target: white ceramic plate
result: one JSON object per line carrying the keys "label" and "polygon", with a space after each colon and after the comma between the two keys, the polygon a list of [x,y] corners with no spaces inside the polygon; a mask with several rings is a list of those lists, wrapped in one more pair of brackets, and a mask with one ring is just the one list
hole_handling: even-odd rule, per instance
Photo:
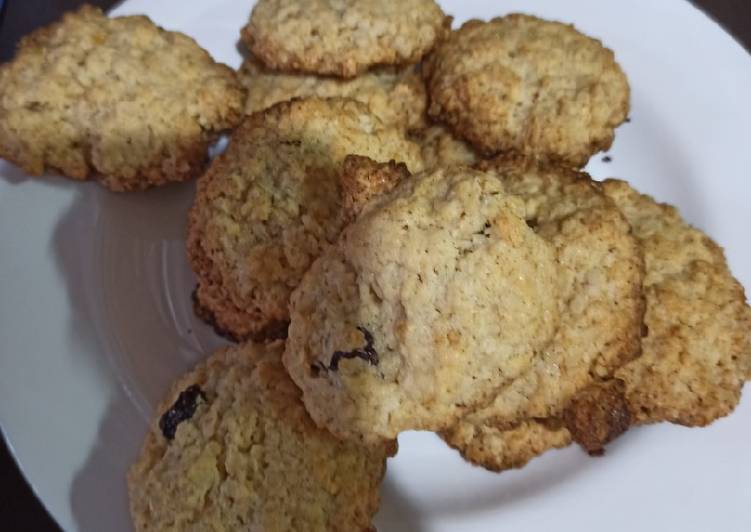
{"label": "white ceramic plate", "polygon": [[[0,162],[0,423],[26,476],[48,509],[66,531],[130,531],[124,476],[138,450],[152,409],[171,381],[221,342],[192,314],[190,295],[194,282],[184,254],[185,217],[193,192],[192,183],[139,194],[114,195],[95,184],[79,184],[55,177],[36,179]],[[469,465],[431,433],[406,433],[400,439],[400,454],[389,463],[377,525],[382,532],[532,531],[556,528],[611,531],[658,530],[748,532],[751,522],[751,397],[745,397],[737,412],[705,429],[687,429],[666,424],[633,430],[610,447],[605,458],[591,459],[575,447],[548,453],[521,470],[497,475]],[[570,22],[613,47],[633,86],[632,121],[619,129],[609,165],[596,156],[588,167],[594,177],[626,177],[642,190],[679,205],[686,217],[725,246],[733,272],[751,288],[751,252],[748,245],[751,191],[751,57],[712,21],[684,0],[605,2],[598,0],[524,0],[498,2],[459,0],[441,2],[457,21],[523,11]],[[220,60],[237,67],[241,58],[235,47],[239,29],[249,14],[251,2],[239,0],[204,2],[128,0],[114,14],[146,13],[164,27],[189,33]]]}

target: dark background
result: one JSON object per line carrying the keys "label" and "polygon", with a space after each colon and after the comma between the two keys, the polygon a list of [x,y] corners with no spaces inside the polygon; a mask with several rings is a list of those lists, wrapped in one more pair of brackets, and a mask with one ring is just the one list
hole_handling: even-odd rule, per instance
{"label": "dark background", "polygon": [[[0,529],[10,532],[23,531],[46,532],[60,532],[58,528],[34,496],[9,454],[4,442],[0,436]],[[15,44],[20,37],[37,27],[48,23],[58,18],[63,11],[72,9],[83,3],[79,0],[6,0],[0,15],[0,61],[7,61],[12,57]],[[723,25],[740,42],[751,50],[751,0],[696,0],[694,3]],[[108,8],[118,2],[103,0],[87,0],[92,4]]]}

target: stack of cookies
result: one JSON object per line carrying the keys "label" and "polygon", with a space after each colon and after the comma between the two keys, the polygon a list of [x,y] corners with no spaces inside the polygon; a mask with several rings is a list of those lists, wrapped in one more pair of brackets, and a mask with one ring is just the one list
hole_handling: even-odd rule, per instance
{"label": "stack of cookies", "polygon": [[[187,254],[198,281],[193,294],[196,313],[236,345],[220,350],[175,384],[158,411],[128,482],[136,530],[368,531],[378,504],[379,485],[400,431],[433,430],[471,462],[495,471],[519,467],[549,449],[577,443],[593,455],[633,425],[664,421],[700,427],[732,412],[751,373],[751,314],[742,288],[729,271],[721,247],[682,219],[676,209],[637,192],[625,180],[594,181],[581,169],[595,152],[609,148],[629,111],[629,84],[612,51],[568,25],[519,14],[466,23],[456,30],[434,0],[259,0],[241,34],[246,58],[237,73],[215,63],[190,38],[160,29],[141,16],[110,19],[88,7],[25,39],[14,62],[0,68],[0,154],[34,174],[51,168],[76,179],[95,178],[114,190],[136,190],[200,175],[189,219]],[[227,129],[233,129],[227,149],[206,167],[208,145]]]}

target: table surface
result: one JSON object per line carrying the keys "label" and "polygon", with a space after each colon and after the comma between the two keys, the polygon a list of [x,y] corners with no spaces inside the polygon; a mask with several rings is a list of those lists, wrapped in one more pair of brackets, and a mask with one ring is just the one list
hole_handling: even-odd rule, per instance
{"label": "table surface", "polygon": [[[4,442],[0,436],[0,529],[10,531],[31,530],[41,532],[58,532],[59,529],[36,498],[20,473]],[[0,61],[6,61],[12,58],[14,47],[18,39],[35,28],[53,21],[64,11],[74,8],[84,2],[78,0],[5,0],[0,19]],[[696,0],[695,3],[720,23],[751,51],[751,3],[747,0]],[[89,3],[107,8],[117,3],[111,0],[88,0]]]}

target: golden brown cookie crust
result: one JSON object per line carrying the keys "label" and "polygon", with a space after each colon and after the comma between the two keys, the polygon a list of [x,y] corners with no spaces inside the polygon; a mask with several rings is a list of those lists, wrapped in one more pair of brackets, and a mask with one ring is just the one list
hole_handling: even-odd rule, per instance
{"label": "golden brown cookie crust", "polygon": [[[505,157],[479,163],[478,167],[497,173],[508,193],[517,195],[525,201],[527,222],[556,249],[560,285],[558,289],[561,321],[554,337],[542,351],[532,370],[500,391],[491,404],[466,416],[443,434],[448,442],[481,465],[496,469],[502,464],[523,464],[533,456],[532,450],[508,444],[507,437],[516,442],[525,430],[530,430],[528,438],[536,442],[533,447],[538,453],[546,450],[545,442],[561,443],[560,434],[547,434],[546,427],[562,425],[560,418],[569,401],[593,383],[610,378],[618,368],[639,355],[644,303],[641,289],[644,276],[644,265],[641,250],[626,220],[615,205],[586,174],[562,167],[541,165],[520,157]],[[507,452],[521,450],[521,457],[492,455],[489,449]],[[483,439],[475,443],[468,437],[473,433]],[[515,431],[507,436],[503,429],[508,425]],[[493,444],[488,441],[492,438],[499,440]]]}
{"label": "golden brown cookie crust", "polygon": [[158,409],[138,459],[129,471],[128,480],[131,513],[136,531],[159,530],[253,530],[368,531],[379,502],[379,486],[385,470],[385,458],[395,452],[394,442],[368,448],[337,440],[327,432],[317,428],[304,409],[299,391],[289,378],[280,362],[282,342],[263,345],[248,344],[220,350],[175,383],[168,396]]}
{"label": "golden brown cookie crust", "polygon": [[326,246],[335,241],[346,220],[342,210],[339,178],[344,157],[351,153],[366,155],[381,161],[404,161],[413,171],[421,168],[420,147],[406,139],[401,131],[383,124],[361,103],[346,99],[308,99],[280,103],[265,111],[251,116],[233,133],[228,149],[214,161],[206,174],[199,179],[196,196],[190,216],[187,247],[191,265],[198,278],[196,300],[204,316],[234,339],[266,339],[284,334],[289,317],[288,303],[290,294],[312,262]]}
{"label": "golden brown cookie crust", "polygon": [[84,6],[77,11],[67,14],[59,21],[34,32],[22,40],[13,61],[0,66],[0,155],[33,175],[40,175],[47,169],[81,180],[95,178],[114,191],[136,190],[192,178],[202,171],[208,157],[208,147],[222,131],[235,126],[241,120],[244,91],[230,68],[215,62],[194,40],[180,33],[165,31],[143,16],[107,18],[98,8]]}
{"label": "golden brown cookie crust", "polygon": [[625,382],[626,396],[635,423],[667,421],[690,426],[703,426],[730,413],[738,403],[751,359],[751,310],[747,304],[744,289],[729,271],[722,249],[706,235],[686,223],[674,207],[658,203],[650,197],[639,193],[623,181],[609,180],[604,183],[604,191],[623,211],[644,251],[646,266],[644,289],[647,307],[641,357],[616,371],[616,377]]}
{"label": "golden brown cookie crust", "polygon": [[603,453],[604,446],[628,430],[633,422],[628,403],[625,397],[625,383],[619,379],[608,379],[610,380],[595,383],[575,396],[568,405],[562,416],[564,424],[572,436],[572,440],[576,442],[592,455],[599,455]]}
{"label": "golden brown cookie crust", "polygon": [[405,163],[396,163],[392,161],[385,163],[379,163],[367,157],[356,155],[348,155],[344,160],[341,177],[342,203],[345,218],[350,221],[355,219],[369,202],[389,192],[411,175]]}
{"label": "golden brown cookie crust", "polygon": [[315,421],[343,438],[388,439],[408,429],[438,430],[446,428],[467,411],[489,400],[499,389],[523,375],[554,331],[557,321],[557,275],[552,248],[526,225],[522,201],[505,193],[498,178],[463,166],[421,173],[403,181],[392,192],[369,203],[357,219],[344,230],[337,242],[314,263],[292,296],[290,332],[284,362],[295,382],[303,389],[305,404]]}
{"label": "golden brown cookie crust", "polygon": [[247,89],[246,114],[252,114],[263,110],[277,103],[297,98],[316,97],[323,98],[342,97],[351,98],[366,104],[371,112],[387,124],[409,129],[423,126],[425,121],[426,95],[424,84],[416,68],[412,66],[401,68],[384,67],[375,69],[354,78],[346,79],[330,76],[323,76],[275,71],[267,68],[250,54],[245,60],[238,73],[240,80]]}
{"label": "golden brown cookie crust", "polygon": [[486,22],[475,20],[467,22],[440,44],[423,64],[430,102],[428,115],[443,122],[487,156],[512,151],[539,158],[557,160],[582,167],[591,155],[610,146],[614,137],[613,129],[626,119],[629,109],[629,87],[626,77],[615,61],[613,53],[598,41],[581,34],[572,26],[519,14],[513,14]]}
{"label": "golden brown cookie crust", "polygon": [[242,39],[256,56],[272,69],[334,75],[348,78],[361,74],[374,65],[404,65],[418,62],[449,31],[451,19],[444,14],[434,0],[403,0],[396,2],[389,0],[301,0],[294,2],[286,0],[259,0],[254,7],[249,23],[241,30]]}

